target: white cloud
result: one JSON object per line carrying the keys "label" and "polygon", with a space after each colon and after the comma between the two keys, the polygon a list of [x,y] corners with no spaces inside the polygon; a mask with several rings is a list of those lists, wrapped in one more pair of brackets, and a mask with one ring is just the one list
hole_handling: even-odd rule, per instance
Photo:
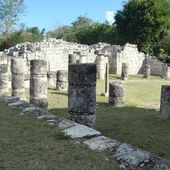
{"label": "white cloud", "polygon": [[115,12],[113,11],[106,11],[105,17],[106,19],[109,23],[110,24],[112,24],[114,21]]}

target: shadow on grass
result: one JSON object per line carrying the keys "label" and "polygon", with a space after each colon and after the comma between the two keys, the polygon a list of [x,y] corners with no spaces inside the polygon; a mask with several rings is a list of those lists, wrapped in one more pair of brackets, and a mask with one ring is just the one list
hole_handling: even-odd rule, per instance
{"label": "shadow on grass", "polygon": [[57,90],[53,91],[52,90],[51,94],[61,95],[68,96],[67,92],[55,91]]}

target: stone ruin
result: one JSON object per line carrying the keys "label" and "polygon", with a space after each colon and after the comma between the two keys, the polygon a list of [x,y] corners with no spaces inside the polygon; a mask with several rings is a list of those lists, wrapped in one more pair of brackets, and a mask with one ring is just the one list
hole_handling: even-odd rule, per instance
{"label": "stone ruin", "polygon": [[31,43],[27,43],[29,42],[18,44],[14,47],[4,50],[4,52],[0,52],[0,64],[8,64],[10,67],[10,58],[22,58],[25,60],[27,67],[27,73],[30,66],[30,61],[34,59],[39,59],[47,61],[47,72],[53,72],[57,73],[58,70],[68,70],[68,63],[96,63],[97,67],[97,79],[103,79],[106,71],[105,67],[107,62],[109,64],[109,72],[120,76],[122,73],[122,64],[125,63],[128,65],[128,74],[133,75],[140,74],[145,72],[145,66],[146,64],[150,65],[150,75],[158,75],[166,78],[170,78],[170,67],[166,64],[156,59],[156,57],[152,56],[145,55],[145,54],[138,51],[137,45],[130,44],[128,43],[124,46],[116,45],[112,45],[104,43],[100,43],[88,46],[89,45],[84,45],[75,43],[67,42],[60,39],[56,39],[50,38],[51,39],[46,39],[41,42]]}

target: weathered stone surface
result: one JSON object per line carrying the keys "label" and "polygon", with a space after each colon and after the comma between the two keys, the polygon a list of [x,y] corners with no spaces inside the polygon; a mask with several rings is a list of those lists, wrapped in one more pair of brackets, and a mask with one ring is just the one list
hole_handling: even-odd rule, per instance
{"label": "weathered stone surface", "polygon": [[18,108],[23,109],[28,107],[32,107],[33,106],[29,103],[25,101],[15,101],[17,102],[10,103],[7,105],[14,108]]}
{"label": "weathered stone surface", "polygon": [[0,64],[0,95],[4,95],[8,94],[9,90],[8,85],[9,80],[8,73],[8,68],[7,64]]}
{"label": "weathered stone surface", "polygon": [[36,116],[40,116],[48,114],[49,113],[45,110],[41,108],[33,106],[29,106],[31,107],[24,108],[21,114],[24,114],[22,115],[29,113],[31,113]]}
{"label": "weathered stone surface", "polygon": [[47,65],[46,61],[42,60],[38,60],[34,59],[36,60],[31,60],[30,65],[31,66],[30,69],[31,75],[35,75],[33,76],[38,75],[43,75],[47,76]]}
{"label": "weathered stone surface", "polygon": [[124,82],[120,81],[113,81],[109,83],[109,104],[116,107],[120,107],[125,105],[125,87]]}
{"label": "weathered stone surface", "polygon": [[96,66],[97,65],[93,64],[87,63],[89,64],[70,64],[69,67],[69,73],[68,77],[69,81],[69,85],[79,85],[84,86],[82,85],[87,86],[85,85],[90,86],[95,86],[96,84]]}
{"label": "weathered stone surface", "polygon": [[91,114],[91,115],[88,113],[77,113],[79,114],[73,113],[75,114],[71,113],[70,112],[71,116],[70,119],[78,123],[85,125],[89,127],[93,127],[94,129],[95,125],[96,119],[96,114]]}
{"label": "weathered stone surface", "polygon": [[74,54],[70,54],[68,55],[69,59],[69,64],[75,64],[76,62],[76,55]]}
{"label": "weathered stone surface", "polygon": [[[69,65],[69,75],[70,76],[73,77],[73,81],[69,76],[69,83],[68,96],[68,110],[70,115],[70,119],[78,123],[83,124],[90,127],[95,127],[95,123],[96,117],[95,113],[96,113],[96,65],[92,64],[78,64],[73,65]],[[82,81],[79,80],[84,80]]]}
{"label": "weathered stone surface", "polygon": [[136,167],[140,166],[140,164],[144,162],[148,162],[151,158],[151,154],[150,153],[139,149],[130,145],[126,144],[121,144],[117,149],[115,155],[114,153],[114,157],[117,161],[122,162],[131,167]]}
{"label": "weathered stone surface", "polygon": [[160,160],[156,160],[156,162],[154,166],[155,167],[153,167],[147,170],[170,170],[170,161],[163,159],[158,159]]}
{"label": "weathered stone surface", "polygon": [[11,59],[11,65],[12,81],[12,96],[17,96],[21,98],[19,99],[25,100],[26,97],[25,94],[24,82],[25,76],[25,70],[26,64],[24,60],[24,59],[19,58],[17,59]]}
{"label": "weathered stone surface", "polygon": [[57,73],[57,90],[62,91],[66,91],[68,88],[68,71],[66,70],[58,70]]}
{"label": "weathered stone surface", "polygon": [[70,120],[64,119],[63,119],[57,123],[57,126],[61,129],[67,129],[76,125],[78,124]]}
{"label": "weathered stone surface", "polygon": [[106,67],[106,63],[105,56],[103,55],[98,55],[96,58],[97,72],[97,79],[104,80],[105,78]]}
{"label": "weathered stone surface", "polygon": [[84,143],[85,144],[92,150],[104,151],[105,150],[115,150],[120,144],[119,142],[112,139],[108,138],[104,136],[99,136],[97,137],[93,137],[95,138],[85,140]]}
{"label": "weathered stone surface", "polygon": [[20,58],[16,58],[14,59],[15,58],[11,59],[11,73],[16,75],[17,74],[24,74],[25,70],[26,64],[24,60],[25,59]]}
{"label": "weathered stone surface", "polygon": [[161,102],[160,111],[160,115],[161,119],[165,120],[166,119],[170,119],[170,86],[164,85],[162,86],[161,95]]}
{"label": "weathered stone surface", "polygon": [[57,72],[53,71],[49,71],[47,74],[48,82],[48,87],[51,87],[56,88],[57,78]]}
{"label": "weathered stone surface", "polygon": [[97,136],[101,135],[101,133],[93,129],[83,125],[77,124],[77,125],[70,128],[64,130],[63,132],[67,135],[74,139],[77,138],[83,138],[93,136]]}
{"label": "weathered stone surface", "polygon": [[122,71],[121,76],[122,80],[128,80],[129,68],[129,67],[128,63],[122,63]]}
{"label": "weathered stone surface", "polygon": [[143,77],[147,79],[151,78],[150,77],[150,65],[149,64],[145,64],[144,67],[144,76]]}
{"label": "weathered stone surface", "polygon": [[95,87],[86,87],[86,88],[82,86],[81,88],[81,86],[75,87],[77,86],[69,86],[68,93],[69,99],[68,97],[69,113],[76,114],[81,114],[85,113],[90,114],[94,114],[96,110],[96,94]]}
{"label": "weathered stone surface", "polygon": [[20,98],[17,96],[14,97],[14,96],[10,97],[5,98],[5,102],[8,103],[14,103],[20,101]]}
{"label": "weathered stone surface", "polygon": [[31,63],[31,70],[30,87],[30,103],[36,105],[34,106],[40,107],[47,110],[48,108],[47,90],[47,63],[45,61],[41,60],[32,60]]}

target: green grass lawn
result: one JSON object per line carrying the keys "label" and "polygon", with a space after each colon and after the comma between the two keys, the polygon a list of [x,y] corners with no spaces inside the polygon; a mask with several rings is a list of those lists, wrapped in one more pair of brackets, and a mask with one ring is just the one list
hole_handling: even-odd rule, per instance
{"label": "green grass lawn", "polygon": [[19,110],[15,109],[11,109],[2,102],[0,102],[0,165],[0,169],[3,170],[81,170],[104,170],[102,169],[114,170],[118,169],[117,165],[111,160],[111,156],[105,153],[100,153],[92,151],[82,146],[77,147],[69,138],[63,135],[60,130],[49,125],[43,121],[38,121],[35,117],[27,115],[25,116],[18,116]]}
{"label": "green grass lawn", "polygon": [[[160,103],[160,98],[161,86],[165,84],[170,86],[170,81],[162,79],[158,77],[152,76],[150,80],[143,79],[141,75],[130,77],[126,84],[126,107],[119,108],[115,108],[108,105],[108,99],[99,95],[104,91],[104,81],[97,81],[97,99],[96,110],[97,118],[96,129],[102,132],[106,136],[110,137],[119,141],[128,143],[166,158],[170,159],[170,121],[164,121],[160,120],[158,111]],[[67,104],[67,94],[63,92],[59,92],[51,89],[49,92],[49,108],[52,113],[59,116],[68,117]],[[109,79],[119,79],[112,74]]]}

